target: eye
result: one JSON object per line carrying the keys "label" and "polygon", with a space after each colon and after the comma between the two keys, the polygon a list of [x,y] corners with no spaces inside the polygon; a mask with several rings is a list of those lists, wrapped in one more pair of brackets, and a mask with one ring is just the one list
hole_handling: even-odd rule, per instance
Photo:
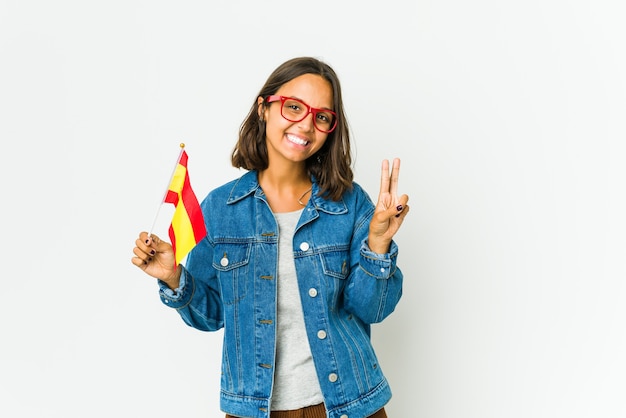
{"label": "eye", "polygon": [[325,112],[318,112],[317,115],[318,122],[319,121],[326,124],[330,124],[332,120],[333,119],[332,114]]}
{"label": "eye", "polygon": [[301,104],[297,101],[293,100],[286,100],[284,104],[284,108],[287,109],[291,112],[296,113],[300,113],[303,109]]}

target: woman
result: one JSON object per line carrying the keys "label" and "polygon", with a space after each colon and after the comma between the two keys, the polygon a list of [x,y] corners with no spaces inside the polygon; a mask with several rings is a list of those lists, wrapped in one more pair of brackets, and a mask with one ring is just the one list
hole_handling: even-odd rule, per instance
{"label": "woman", "polygon": [[302,57],[284,62],[269,76],[240,129],[239,139],[232,155],[232,164],[247,173],[209,193],[201,204],[208,234],[190,253],[184,266],[174,267],[174,255],[170,244],[144,232],[140,233],[131,262],[159,281],[161,299],[166,305],[175,308],[188,325],[207,332],[224,328],[220,408],[230,417],[320,417],[343,418],[386,417],[384,407],[392,395],[370,341],[370,324],[381,321],[393,311],[402,294],[402,274],[396,264],[398,247],[392,239],[409,211],[407,195],[396,195],[401,161],[394,159],[391,171],[387,160],[382,163],[380,192],[376,205],[353,179],[348,125],[343,108],[340,83],[332,67],[314,58]]}

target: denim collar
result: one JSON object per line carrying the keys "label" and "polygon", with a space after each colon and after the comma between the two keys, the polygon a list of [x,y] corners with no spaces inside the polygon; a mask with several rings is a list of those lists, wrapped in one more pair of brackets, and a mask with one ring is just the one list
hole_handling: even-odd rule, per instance
{"label": "denim collar", "polygon": [[[252,169],[240,177],[234,184],[227,200],[227,204],[233,204],[243,199],[252,194],[258,198],[264,199],[264,194],[258,182],[258,172]],[[307,206],[312,206],[318,210],[331,214],[345,214],[348,210],[343,198],[336,202],[322,197],[318,195],[319,187],[315,177],[311,175],[312,187],[312,192]]]}

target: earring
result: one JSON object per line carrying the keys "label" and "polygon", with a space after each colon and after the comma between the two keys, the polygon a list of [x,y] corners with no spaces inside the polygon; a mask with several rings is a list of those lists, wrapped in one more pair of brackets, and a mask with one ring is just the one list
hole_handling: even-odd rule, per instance
{"label": "earring", "polygon": [[321,162],[321,157],[319,153],[316,157],[317,163],[320,164],[321,164],[322,160]]}

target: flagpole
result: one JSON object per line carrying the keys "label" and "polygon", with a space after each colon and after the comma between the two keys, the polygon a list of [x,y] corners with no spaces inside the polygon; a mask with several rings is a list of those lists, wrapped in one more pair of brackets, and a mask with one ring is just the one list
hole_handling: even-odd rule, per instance
{"label": "flagpole", "polygon": [[162,206],[169,190],[169,187],[171,183],[181,158],[185,145],[184,143],[180,143],[180,151],[177,159],[168,182],[164,193],[156,213],[151,227],[148,233],[148,237],[150,237],[155,226]]}

